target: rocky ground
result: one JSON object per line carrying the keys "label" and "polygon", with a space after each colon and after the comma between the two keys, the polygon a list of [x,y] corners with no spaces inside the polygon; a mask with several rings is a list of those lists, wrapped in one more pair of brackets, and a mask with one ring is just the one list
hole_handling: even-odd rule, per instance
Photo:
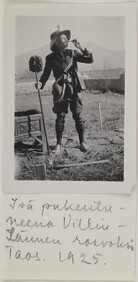
{"label": "rocky ground", "polygon": [[[17,143],[15,147],[15,156],[16,164],[15,179],[22,180],[34,180],[38,179],[38,174],[37,167],[42,164],[46,165],[46,179],[50,180],[99,181],[123,181],[124,169],[124,134],[123,130],[124,126],[124,96],[116,93],[94,94],[86,91],[82,96],[84,108],[83,112],[85,121],[85,140],[89,147],[90,148],[88,152],[84,153],[80,151],[73,119],[70,112],[66,117],[66,122],[63,140],[63,146],[61,154],[58,156],[54,154],[54,147],[56,143],[54,126],[55,116],[52,111],[52,97],[44,95],[42,96],[42,100],[49,143],[51,156],[54,167],[51,167],[47,155],[41,152],[41,148],[33,145],[32,139],[26,140],[22,143]],[[32,109],[40,109],[37,93],[29,92],[16,95],[15,104],[15,110],[18,111]],[[104,161],[108,163],[91,164],[83,166],[76,165],[85,162]],[[100,127],[99,108],[99,104],[100,102],[102,117],[102,131]],[[61,164],[66,167],[59,169],[56,168]],[[70,163],[75,164],[74,166],[68,167],[65,166]]]}

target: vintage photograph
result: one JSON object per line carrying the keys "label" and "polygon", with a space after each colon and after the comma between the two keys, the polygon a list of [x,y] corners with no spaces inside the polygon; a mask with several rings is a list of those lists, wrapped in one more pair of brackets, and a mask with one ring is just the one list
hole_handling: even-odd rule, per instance
{"label": "vintage photograph", "polygon": [[63,16],[16,16],[15,41],[15,96],[14,129],[14,142],[15,180],[36,180],[99,181],[120,182],[124,181],[124,120],[125,88],[125,17],[89,17],[67,17]]}

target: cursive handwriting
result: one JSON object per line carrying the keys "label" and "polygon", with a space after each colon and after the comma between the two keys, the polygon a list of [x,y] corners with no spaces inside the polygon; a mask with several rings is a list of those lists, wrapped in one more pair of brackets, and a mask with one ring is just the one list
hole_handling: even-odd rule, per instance
{"label": "cursive handwriting", "polygon": [[[80,219],[82,218],[77,218],[74,220],[73,220],[71,215],[69,213],[68,218],[64,217],[63,218],[63,228],[66,229],[69,227],[71,228],[75,228],[78,227],[81,231],[92,230],[101,230],[105,231],[109,230],[109,226],[107,223],[106,225],[97,223],[96,224],[92,224],[92,220],[91,218],[85,219],[87,220]],[[102,220],[104,220],[103,218]],[[85,224],[84,222],[85,221]]]}
{"label": "cursive handwriting", "polygon": [[98,240],[97,239],[91,240],[89,238],[81,240],[80,238],[79,240],[79,236],[75,236],[77,237],[73,240],[73,243],[79,243],[77,244],[82,245],[87,247],[91,245],[92,245],[96,247],[100,247],[104,248],[108,247],[112,248],[114,246],[118,248],[126,248],[127,250],[134,251],[134,241],[132,239],[128,242],[121,241],[121,239],[119,235],[117,239],[114,243],[112,240],[103,241],[105,240],[103,240],[98,242]]}
{"label": "cursive handwriting", "polygon": [[14,258],[18,260],[24,261],[28,261],[32,260],[32,259],[36,261],[40,261],[40,259],[38,251],[35,252],[35,254],[33,254],[30,252],[24,252],[24,255],[23,252],[20,250],[18,250],[14,252],[14,250],[13,246],[6,246],[6,247],[8,254],[10,260]]}
{"label": "cursive handwriting", "polygon": [[6,229],[6,230],[8,234],[8,236],[6,236],[6,238],[9,242],[24,243],[24,242],[29,243],[34,243],[51,244],[56,245],[56,244],[60,245],[63,243],[60,240],[60,239],[51,238],[48,236],[44,238],[40,237],[39,239],[39,237],[31,236],[32,237],[26,236],[26,234],[27,230],[21,230],[21,233],[15,231],[17,230],[13,227],[10,229]]}
{"label": "cursive handwriting", "polygon": [[[80,260],[80,262],[88,265],[95,264],[95,265],[99,263],[99,258],[103,256],[103,254],[94,254],[90,256],[89,257],[88,259],[87,254],[88,253],[82,253],[78,256],[77,256]],[[74,254],[74,253],[70,251],[69,253],[63,255],[60,251],[59,254],[59,260],[61,263],[69,261],[73,264],[75,264],[75,263],[77,259]]]}
{"label": "cursive handwriting", "polygon": [[46,227],[48,228],[55,227],[54,223],[51,221],[46,222],[48,223],[43,223],[42,221],[38,222],[38,221],[33,222],[31,219],[25,219],[27,220],[22,219],[18,220],[16,218],[12,218],[11,216],[6,219],[6,223],[9,223],[11,226],[14,225],[17,227],[27,227],[34,228],[32,227],[40,228],[38,227],[42,228],[46,228]]}
{"label": "cursive handwriting", "polygon": [[66,255],[67,256],[63,258],[62,255],[61,251],[60,253],[59,251],[59,260],[60,262],[71,261],[73,265],[74,263],[74,256],[72,252],[71,251]]}
{"label": "cursive handwriting", "polygon": [[46,203],[42,205],[42,208],[41,215],[44,216],[45,211],[49,210],[54,211],[70,211],[75,212],[73,211],[82,212],[95,212],[95,211],[108,213],[112,213],[112,205],[107,206],[103,206],[101,202],[102,201],[92,201],[94,202],[90,205],[86,204],[79,205],[81,204],[77,204],[71,203],[71,205],[67,199],[63,205],[55,204]]}
{"label": "cursive handwriting", "polygon": [[[124,273],[127,266],[127,262],[134,260],[134,229],[133,220],[129,226],[129,213],[132,219],[131,209],[126,202],[126,198],[120,202],[117,197],[103,196],[99,195],[81,196],[80,197],[73,195],[52,196],[47,194],[42,197],[30,195],[28,196],[18,195],[8,196],[8,200],[6,204],[5,225],[6,223],[5,234],[6,258],[11,268],[22,267],[27,270],[32,271],[31,267],[36,267],[36,272],[38,264],[38,271],[42,270],[48,275],[47,270],[49,271],[51,276],[48,276],[53,278],[53,269],[59,268],[56,274],[59,281],[62,270],[67,271],[66,276],[69,270],[72,276],[78,273],[79,277],[87,278],[87,269],[89,274],[93,275],[94,271],[101,274],[102,279],[101,270],[112,275],[115,262],[117,264],[116,268],[122,273],[122,264]],[[121,265],[117,257],[121,259]],[[127,261],[125,259],[127,255]]]}
{"label": "cursive handwriting", "polygon": [[22,202],[18,203],[18,199],[16,198],[12,198],[12,202],[9,206],[13,209],[18,208],[22,208],[20,209],[27,208],[25,209],[33,211],[33,200],[30,200],[26,203]]}

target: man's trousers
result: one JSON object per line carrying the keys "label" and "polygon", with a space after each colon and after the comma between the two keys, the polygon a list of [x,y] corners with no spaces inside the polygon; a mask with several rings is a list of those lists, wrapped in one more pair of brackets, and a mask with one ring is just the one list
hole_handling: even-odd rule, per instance
{"label": "man's trousers", "polygon": [[70,101],[66,99],[61,101],[60,103],[54,104],[53,111],[57,116],[56,120],[55,127],[57,138],[57,144],[60,144],[61,146],[62,141],[62,137],[64,129],[65,117],[68,112],[68,110],[69,106],[72,113],[73,118],[75,122],[76,129],[79,137],[80,145],[83,141],[84,143],[84,121],[82,117],[82,111],[83,107],[81,99],[76,95],[70,100]]}

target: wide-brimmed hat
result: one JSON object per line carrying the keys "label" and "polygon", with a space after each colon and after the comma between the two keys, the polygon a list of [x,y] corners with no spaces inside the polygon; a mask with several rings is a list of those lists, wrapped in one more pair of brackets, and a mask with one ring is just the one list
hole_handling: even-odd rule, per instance
{"label": "wide-brimmed hat", "polygon": [[71,34],[70,30],[66,30],[60,31],[61,30],[57,30],[51,34],[50,37],[51,40],[50,45],[51,51],[52,49],[52,48],[56,40],[60,35],[65,34],[68,40],[70,40]]}

